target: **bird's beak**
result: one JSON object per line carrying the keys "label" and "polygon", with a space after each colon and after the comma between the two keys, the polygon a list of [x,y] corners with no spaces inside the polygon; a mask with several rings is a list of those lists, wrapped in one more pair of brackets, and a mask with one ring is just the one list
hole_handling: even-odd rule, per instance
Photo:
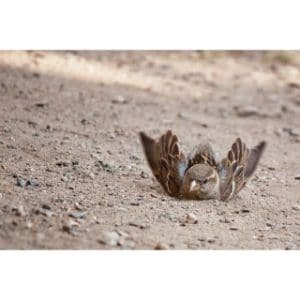
{"label": "bird's beak", "polygon": [[194,179],[190,184],[190,192],[191,192],[195,191],[199,189],[199,185]]}

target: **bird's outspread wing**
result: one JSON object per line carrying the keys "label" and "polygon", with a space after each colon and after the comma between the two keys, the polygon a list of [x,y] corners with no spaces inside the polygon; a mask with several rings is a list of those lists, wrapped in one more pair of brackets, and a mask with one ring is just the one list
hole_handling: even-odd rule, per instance
{"label": "bird's outspread wing", "polygon": [[185,157],[179,148],[178,140],[177,136],[173,134],[171,130],[169,130],[157,140],[155,140],[147,135],[143,132],[140,132],[140,137],[143,147],[145,155],[153,174],[168,194],[175,197],[179,196],[181,186],[182,182],[187,166]]}
{"label": "bird's outspread wing", "polygon": [[231,147],[228,153],[226,158],[223,159],[219,167],[219,173],[221,181],[220,188],[220,194],[221,200],[225,201],[230,199],[242,189],[245,185],[247,180],[254,172],[265,148],[266,144],[264,141],[260,142],[255,148],[250,149],[242,142],[240,138],[237,138]]}

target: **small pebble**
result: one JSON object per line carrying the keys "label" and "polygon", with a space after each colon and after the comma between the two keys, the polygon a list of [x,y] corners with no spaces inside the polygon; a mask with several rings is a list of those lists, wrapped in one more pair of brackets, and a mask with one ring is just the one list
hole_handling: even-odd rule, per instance
{"label": "small pebble", "polygon": [[17,186],[21,187],[25,187],[26,185],[26,180],[20,177],[18,177],[17,180]]}
{"label": "small pebble", "polygon": [[169,245],[165,243],[159,243],[153,248],[156,250],[166,250],[170,249]]}
{"label": "small pebble", "polygon": [[[134,155],[130,155],[129,158],[134,161],[139,161],[140,160],[139,157],[138,157]],[[144,172],[143,170],[142,173]]]}
{"label": "small pebble", "polygon": [[149,178],[149,176],[146,172],[142,171],[140,175],[142,179],[143,178],[145,179]]}
{"label": "small pebble", "polygon": [[22,216],[22,217],[26,215],[24,208],[22,205],[19,205],[19,206],[12,209],[15,213],[17,216]]}
{"label": "small pebble", "polygon": [[295,176],[295,180],[300,180],[300,174],[298,174]]}
{"label": "small pebble", "polygon": [[27,221],[29,222],[26,222],[26,228],[31,229],[33,225],[31,221]]}
{"label": "small pebble", "polygon": [[247,106],[243,107],[235,107],[236,114],[241,117],[246,117],[253,116],[258,114],[258,109],[256,107],[250,106]]}
{"label": "small pebble", "polygon": [[124,104],[128,103],[128,99],[127,101],[126,98],[123,96],[120,95],[118,96],[113,99],[112,98],[112,103],[115,104]]}
{"label": "small pebble", "polygon": [[68,162],[64,161],[60,161],[56,163],[57,166],[62,167],[66,167],[70,164]]}
{"label": "small pebble", "polygon": [[188,213],[186,217],[186,223],[189,224],[197,224],[198,222],[198,218],[192,213]]}
{"label": "small pebble", "polygon": [[43,209],[43,210],[40,211],[40,214],[46,217],[51,217],[53,214],[54,213],[48,210]]}
{"label": "small pebble", "polygon": [[228,228],[232,231],[237,231],[239,229],[235,227],[233,227]]}
{"label": "small pebble", "polygon": [[94,178],[95,180],[95,174],[93,172],[89,172],[85,174],[85,176],[93,180]]}
{"label": "small pebble", "polygon": [[44,102],[46,103],[36,103],[35,106],[40,108],[44,108],[44,107],[48,106],[48,103]]}
{"label": "small pebble", "polygon": [[107,172],[112,173],[114,172],[114,167],[108,164],[109,163],[105,163],[101,160],[98,160],[96,164],[97,165],[103,170]]}
{"label": "small pebble", "polygon": [[118,211],[123,212],[128,212],[128,209],[124,207],[119,207],[115,209]]}
{"label": "small pebble", "polygon": [[179,112],[177,116],[182,119],[185,120],[189,120],[191,118],[190,115],[186,114],[188,113],[183,112]]}
{"label": "small pebble", "polygon": [[42,207],[43,209],[47,210],[51,210],[51,206],[47,204],[43,204]]}
{"label": "small pebble", "polygon": [[145,229],[149,227],[149,226],[143,224],[139,224],[134,222],[129,222],[128,225],[135,227],[137,227],[141,229]]}
{"label": "small pebble", "polygon": [[33,186],[31,187],[39,186],[39,184],[37,180],[35,179],[29,179],[28,181],[27,179],[26,186]]}
{"label": "small pebble", "polygon": [[295,137],[299,136],[300,134],[300,130],[292,128],[283,128],[283,131],[288,133],[290,136]]}
{"label": "small pebble", "polygon": [[77,224],[72,221],[68,221],[64,223],[62,229],[64,231],[70,234],[74,235],[78,235],[78,233],[75,229],[75,227]]}
{"label": "small pebble", "polygon": [[79,202],[75,202],[74,206],[76,208],[74,209],[81,210],[82,210],[82,206]]}
{"label": "small pebble", "polygon": [[288,85],[289,87],[294,88],[300,88],[300,84],[299,84],[295,82],[290,82]]}
{"label": "small pebble", "polygon": [[129,237],[129,234],[127,232],[120,230],[116,230],[116,231],[120,236],[125,238]]}
{"label": "small pebble", "polygon": [[231,223],[231,221],[229,219],[225,218],[223,219],[219,219],[219,222],[222,223]]}
{"label": "small pebble", "polygon": [[79,211],[72,211],[74,212],[70,212],[69,215],[69,216],[74,218],[77,219],[81,219],[85,217],[86,213],[87,212]]}
{"label": "small pebble", "polygon": [[125,250],[127,249],[130,250],[135,248],[135,242],[132,240],[125,240],[125,241],[122,246],[122,249],[126,249]]}
{"label": "small pebble", "polygon": [[61,181],[66,182],[70,181],[68,180],[70,179],[66,176],[62,176],[61,179]]}
{"label": "small pebble", "polygon": [[99,242],[105,245],[112,246],[116,246],[118,243],[120,238],[118,233],[114,231],[107,231],[103,232],[101,237],[99,238]]}
{"label": "small pebble", "polygon": [[254,239],[258,240],[259,241],[264,241],[264,236],[263,235],[259,235],[259,236],[254,235],[253,238]]}
{"label": "small pebble", "polygon": [[122,237],[119,237],[117,244],[118,245],[120,246],[124,246],[126,242],[126,239],[125,238],[121,236]]}

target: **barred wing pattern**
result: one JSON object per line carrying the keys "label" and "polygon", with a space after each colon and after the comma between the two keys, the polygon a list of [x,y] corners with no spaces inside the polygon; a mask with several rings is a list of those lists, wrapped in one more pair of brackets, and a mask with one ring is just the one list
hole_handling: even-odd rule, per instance
{"label": "barred wing pattern", "polygon": [[245,185],[247,180],[254,172],[265,148],[266,144],[264,141],[260,142],[257,146],[249,150],[246,145],[242,142],[240,138],[237,138],[235,142],[232,145],[225,159],[221,163],[219,174],[221,179],[220,192],[220,196],[221,200],[225,201],[230,199],[240,191]]}
{"label": "barred wing pattern", "polygon": [[213,150],[210,144],[206,143],[207,144],[200,144],[195,147],[194,148],[190,153],[188,156],[188,165],[187,170],[191,167],[196,164],[207,164],[213,167],[217,167],[217,165],[214,154]]}
{"label": "barred wing pattern", "polygon": [[140,132],[140,137],[146,157],[153,174],[162,186],[168,195],[178,197],[179,195],[182,182],[187,167],[186,160],[184,154],[180,151],[177,136],[173,134],[171,130],[169,130],[157,140],[155,140],[148,136],[144,132]]}

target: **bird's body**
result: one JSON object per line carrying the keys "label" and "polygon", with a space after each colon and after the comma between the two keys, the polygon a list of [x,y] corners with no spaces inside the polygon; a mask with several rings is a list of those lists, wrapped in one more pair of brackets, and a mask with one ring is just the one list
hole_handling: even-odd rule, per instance
{"label": "bird's body", "polygon": [[227,155],[221,162],[217,162],[212,147],[208,144],[201,144],[195,147],[186,159],[184,155],[179,148],[177,136],[169,130],[156,141],[141,131],[140,136],[141,140],[147,160],[154,175],[169,196],[181,198],[202,200],[207,199],[218,199],[226,201],[230,199],[240,191],[245,185],[248,179],[254,172],[265,147],[265,142],[261,142],[254,149],[248,149],[239,137],[232,145]]}

